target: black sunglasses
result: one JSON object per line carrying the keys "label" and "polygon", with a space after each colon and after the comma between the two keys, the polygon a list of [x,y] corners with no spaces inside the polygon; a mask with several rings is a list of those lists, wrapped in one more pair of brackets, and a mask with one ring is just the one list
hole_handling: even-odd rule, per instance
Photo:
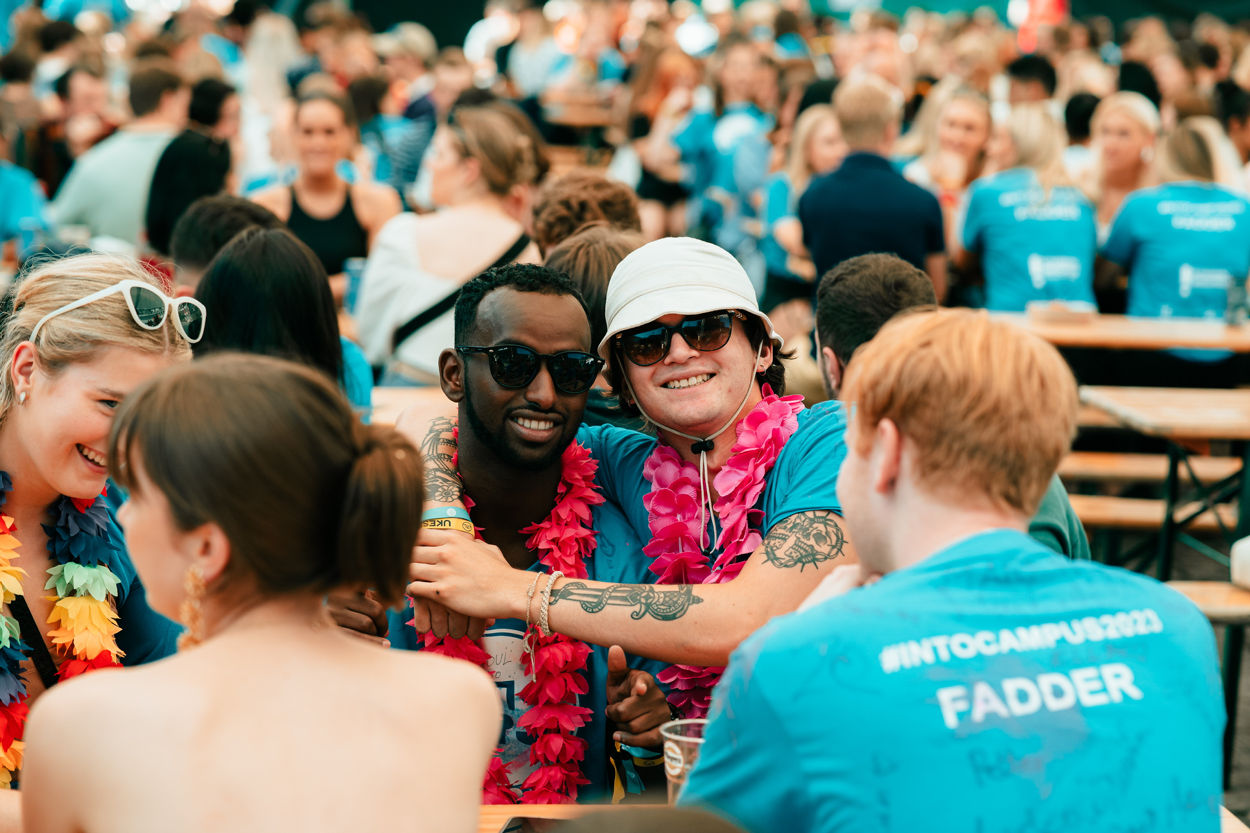
{"label": "black sunglasses", "polygon": [[502,387],[508,389],[520,389],[529,385],[537,375],[544,360],[557,390],[565,394],[576,395],[586,393],[592,386],[604,363],[602,359],[589,353],[578,351],[565,351],[552,354],[541,354],[527,347],[516,345],[500,345],[491,347],[473,346],[457,346],[456,351],[466,354],[485,354],[488,358],[488,364],[492,378]]}
{"label": "black sunglasses", "polygon": [[637,328],[618,334],[616,340],[624,356],[636,365],[645,367],[658,363],[669,353],[672,334],[677,333],[693,349],[705,352],[719,350],[727,344],[731,334],[734,319],[746,321],[746,315],[736,310],[724,310],[686,318],[672,326],[657,323]]}

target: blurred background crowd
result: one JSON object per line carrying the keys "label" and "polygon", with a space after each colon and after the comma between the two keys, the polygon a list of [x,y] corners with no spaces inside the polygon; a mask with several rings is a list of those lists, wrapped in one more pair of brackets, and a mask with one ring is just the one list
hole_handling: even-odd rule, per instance
{"label": "blurred background crowd", "polygon": [[[81,247],[135,253],[162,268],[188,293],[220,245],[187,209],[202,198],[235,195],[265,209],[312,249],[329,279],[344,331],[384,383],[427,384],[442,341],[437,302],[526,235],[513,259],[539,261],[587,224],[630,236],[593,243],[626,251],[663,235],[694,235],[726,247],[741,261],[803,363],[815,279],[849,255],[891,249],[928,271],[944,302],[1019,311],[1034,301],[1059,301],[1142,315],[1236,317],[1246,306],[1236,292],[1250,265],[1250,25],[1204,13],[1193,19],[1081,15],[1061,2],[1014,2],[1002,10],[814,9],[804,0],[693,3],[686,0],[492,0],[456,25],[459,9],[355,9],[327,1],[271,9],[257,0],[147,3],[117,0],[49,0],[11,7],[0,43],[0,227],[4,270],[12,275],[32,253]],[[1230,383],[1219,356],[1179,356],[1213,372],[1197,383]],[[873,179],[877,156],[918,191]],[[886,225],[899,242],[873,238]],[[220,202],[212,216],[240,208]]]}

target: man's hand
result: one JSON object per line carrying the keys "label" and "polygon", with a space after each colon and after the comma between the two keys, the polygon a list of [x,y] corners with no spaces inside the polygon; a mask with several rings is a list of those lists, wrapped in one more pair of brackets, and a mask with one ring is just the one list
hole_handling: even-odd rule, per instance
{"label": "man's hand", "polygon": [[458,638],[466,636],[473,640],[478,640],[483,636],[487,622],[483,619],[470,617],[451,610],[440,604],[424,599],[413,597],[413,625],[418,633],[430,633],[439,638],[449,637]]}
{"label": "man's hand", "polygon": [[608,657],[607,698],[606,717],[616,724],[615,740],[627,745],[644,748],[658,749],[662,746],[658,728],[671,719],[671,712],[663,691],[649,672],[628,668],[623,648],[614,644],[609,649]]}
{"label": "man's hand", "polygon": [[[410,569],[412,581],[407,590],[409,596],[417,600],[431,601],[462,614],[483,619],[498,618],[525,618],[526,593],[537,574],[511,568],[497,547],[472,539],[462,533],[427,529],[421,531]],[[539,601],[536,591],[531,610],[533,621],[537,620]],[[435,621],[432,628],[436,633],[441,622]],[[538,591],[542,589],[544,579],[539,578]]]}
{"label": "man's hand", "polygon": [[389,647],[390,643],[386,638],[388,630],[388,622],[385,608],[378,600],[372,590],[355,588],[341,588],[328,593],[325,603],[332,619],[338,626],[364,639]]}
{"label": "man's hand", "polygon": [[839,565],[820,583],[802,603],[798,609],[805,610],[830,599],[840,596],[854,589],[874,583],[881,578],[881,573],[869,573],[862,564]]}

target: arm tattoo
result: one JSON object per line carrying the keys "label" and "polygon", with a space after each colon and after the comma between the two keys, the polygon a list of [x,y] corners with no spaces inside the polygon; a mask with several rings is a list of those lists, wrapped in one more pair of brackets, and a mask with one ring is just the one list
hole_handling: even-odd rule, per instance
{"label": "arm tattoo", "polygon": [[593,587],[579,581],[571,581],[555,589],[550,600],[551,606],[562,600],[577,601],[584,611],[591,614],[600,612],[608,606],[634,607],[631,618],[638,621],[648,615],[660,621],[671,621],[683,617],[690,607],[703,602],[702,598],[694,594],[692,585],[679,585],[661,590],[651,585],[635,585],[613,584],[603,588]]}
{"label": "arm tattoo", "polygon": [[842,555],[846,541],[845,535],[832,512],[822,511],[796,514],[777,525],[766,537],[764,543],[764,559],[776,568],[790,568],[798,566],[801,572],[809,563],[819,569],[819,564]]}
{"label": "arm tattoo", "polygon": [[462,484],[454,463],[457,447],[454,437],[455,421],[445,417],[439,417],[432,421],[426,436],[422,442],[421,451],[425,461],[426,500],[438,503],[455,503],[461,501],[463,492]]}

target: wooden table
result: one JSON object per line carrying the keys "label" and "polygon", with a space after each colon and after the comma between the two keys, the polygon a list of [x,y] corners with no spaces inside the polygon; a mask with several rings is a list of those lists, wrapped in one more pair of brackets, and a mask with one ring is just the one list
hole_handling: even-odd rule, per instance
{"label": "wooden table", "polygon": [[[499,833],[504,823],[514,815],[521,814],[557,819],[570,819],[591,811],[605,809],[610,810],[623,805],[592,806],[576,805],[524,805],[520,807],[498,806],[483,806],[481,809],[478,833]],[[1221,833],[1250,833],[1249,829],[1223,806],[1220,813],[1221,825]]]}
{"label": "wooden table", "polygon": [[1250,353],[1250,325],[1231,327],[1220,320],[1189,318],[1150,318],[1100,314],[1087,321],[1068,323],[1054,323],[1042,321],[1023,313],[993,313],[994,317],[1010,321],[1057,346],[1066,347],[1143,350],[1159,350],[1179,348],[1227,350],[1240,353]]}
{"label": "wooden table", "polygon": [[413,409],[415,414],[427,421],[439,416],[454,416],[456,412],[456,404],[447,399],[439,387],[374,387],[372,394],[372,423],[382,425],[394,425],[400,414],[407,410]]}
{"label": "wooden table", "polygon": [[[1225,390],[1083,386],[1080,390],[1081,402],[1102,409],[1126,426],[1141,433],[1167,440],[1169,463],[1165,486],[1165,511],[1161,523],[1158,554],[1158,577],[1165,581],[1169,579],[1175,540],[1188,523],[1212,505],[1237,495],[1238,517],[1235,530],[1223,530],[1230,542],[1250,534],[1250,478],[1245,476],[1250,459],[1250,390]],[[1220,440],[1240,442],[1242,465],[1237,473],[1214,484],[1205,484],[1188,469],[1197,500],[1197,508],[1178,520],[1176,510],[1183,503],[1180,498],[1180,465],[1188,465],[1189,452],[1184,442],[1194,440]],[[1200,542],[1185,536],[1188,544],[1223,563],[1228,564],[1226,557]]]}
{"label": "wooden table", "polygon": [[1080,391],[1081,403],[1100,408],[1125,425],[1143,434],[1173,440],[1250,440],[1250,390],[1211,390],[1205,389],[1097,386],[1083,386]]}

